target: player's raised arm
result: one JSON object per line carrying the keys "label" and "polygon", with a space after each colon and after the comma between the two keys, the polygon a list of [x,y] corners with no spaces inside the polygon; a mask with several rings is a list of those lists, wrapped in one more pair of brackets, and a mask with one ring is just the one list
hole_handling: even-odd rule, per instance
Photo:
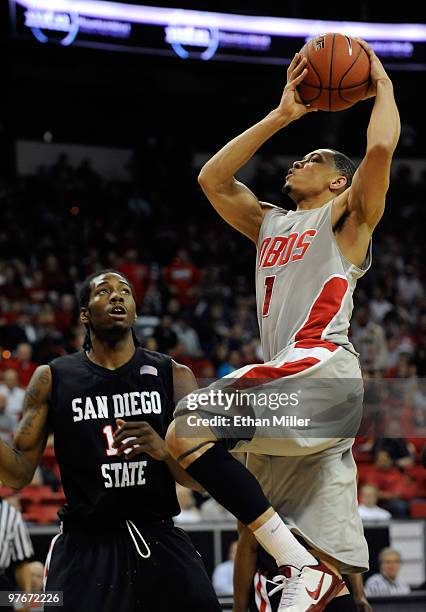
{"label": "player's raised arm", "polygon": [[375,95],[375,101],[367,131],[367,144],[366,153],[354,176],[349,193],[348,204],[349,211],[355,212],[359,225],[365,224],[370,233],[380,220],[384,211],[386,194],[389,186],[391,162],[400,134],[400,119],[394,96],[393,85],[384,68],[377,56],[367,43],[360,39],[360,43],[369,55],[371,66],[371,78],[372,82],[371,95]]}
{"label": "player's raised arm", "polygon": [[28,386],[24,400],[23,415],[14,438],[12,447],[0,440],[0,479],[5,485],[18,489],[23,487],[30,483],[45,448],[48,435],[47,421],[48,407],[51,391],[51,371],[49,366],[39,366],[35,372]]}
{"label": "player's raised arm", "polygon": [[235,179],[235,175],[238,171],[256,152],[264,142],[281,129],[313,109],[309,108],[303,104],[296,89],[306,75],[306,60],[296,53],[287,71],[287,83],[284,89],[280,103],[277,108],[273,110],[263,119],[228,143],[205,164],[200,173],[198,180],[205,194],[218,213],[233,227],[248,237],[256,243],[265,211],[258,199],[249,188]]}

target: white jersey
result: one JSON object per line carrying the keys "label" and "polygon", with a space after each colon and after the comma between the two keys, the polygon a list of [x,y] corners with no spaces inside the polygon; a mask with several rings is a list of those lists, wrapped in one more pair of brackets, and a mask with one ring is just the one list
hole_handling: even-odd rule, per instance
{"label": "white jersey", "polygon": [[310,210],[288,211],[274,206],[266,212],[260,231],[256,267],[256,290],[258,318],[264,361],[270,361],[283,351],[291,351],[291,362],[310,359],[313,366],[322,351],[332,352],[339,347],[343,347],[352,353],[358,355],[348,338],[349,323],[353,308],[353,293],[358,279],[365,274],[371,264],[371,242],[367,258],[361,268],[348,261],[341,253],[334,235],[331,222],[332,200],[321,207]]}

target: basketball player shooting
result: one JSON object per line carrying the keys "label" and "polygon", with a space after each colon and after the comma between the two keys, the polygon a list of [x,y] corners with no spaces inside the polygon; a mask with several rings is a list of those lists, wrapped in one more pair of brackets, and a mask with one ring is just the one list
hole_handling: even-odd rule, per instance
{"label": "basketball player shooting", "polygon": [[[228,376],[234,379],[268,378],[283,386],[293,379],[308,381],[315,378],[344,380],[348,398],[351,383],[362,385],[358,355],[348,339],[349,322],[353,307],[352,296],[357,281],[370,267],[372,233],[383,215],[390,176],[391,161],[400,133],[400,122],[391,81],[377,56],[364,41],[359,41],[370,59],[371,86],[365,97],[375,97],[368,128],[366,152],[358,168],[343,154],[327,148],[312,150],[293,164],[286,174],[283,188],[296,205],[296,210],[288,211],[264,202],[234,176],[270,137],[314,109],[304,104],[297,90],[307,73],[305,58],[296,53],[287,71],[287,81],[279,105],[262,120],[231,141],[209,160],[201,170],[199,181],[209,201],[226,222],[253,241],[257,247],[256,288],[258,317],[265,364],[244,367]],[[194,479],[244,524],[249,526],[258,541],[276,560],[279,570],[272,593],[282,589],[279,611],[323,610],[336,595],[345,593],[341,572],[359,573],[368,569],[368,551],[356,505],[356,468],[351,451],[353,436],[311,437],[288,429],[282,438],[260,438],[254,431],[249,439],[229,439],[224,428],[200,425],[194,438],[178,434],[180,421],[187,415],[188,401],[185,397],[177,406],[167,437],[170,452]],[[255,477],[230,455],[229,450],[288,458],[288,473],[281,475],[294,513],[283,522],[266,498]],[[329,390],[317,388],[309,400],[314,412],[321,406],[339,403]],[[198,413],[217,415],[220,408],[208,405],[198,409]],[[341,411],[342,419],[352,409],[349,402]]]}

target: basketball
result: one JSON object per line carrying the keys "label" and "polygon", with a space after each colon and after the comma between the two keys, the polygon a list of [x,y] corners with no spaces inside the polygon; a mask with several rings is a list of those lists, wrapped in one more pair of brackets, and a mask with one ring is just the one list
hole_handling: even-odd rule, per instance
{"label": "basketball", "polygon": [[301,56],[306,58],[308,72],[302,83],[297,87],[303,102],[323,111],[338,111],[348,108],[365,97],[370,84],[370,63],[368,55],[361,45],[354,38],[338,33],[328,33],[309,40],[300,51]]}

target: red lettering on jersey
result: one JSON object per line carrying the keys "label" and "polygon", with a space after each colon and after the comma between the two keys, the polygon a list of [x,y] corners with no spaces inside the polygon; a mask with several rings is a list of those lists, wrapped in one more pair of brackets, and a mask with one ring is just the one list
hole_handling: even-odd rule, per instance
{"label": "red lettering on jersey", "polygon": [[263,257],[266,251],[266,249],[269,244],[271,240],[271,237],[266,237],[263,241],[261,246],[259,250],[259,268],[263,267],[262,266],[262,263]]}
{"label": "red lettering on jersey", "polygon": [[283,251],[282,255],[278,263],[279,266],[283,266],[287,264],[291,256],[294,244],[299,234],[295,233],[291,233],[288,237],[288,239],[285,251]]}
{"label": "red lettering on jersey", "polygon": [[273,267],[277,262],[278,258],[286,245],[288,239],[284,237],[278,236],[273,239],[273,240],[266,257],[262,267],[265,268],[269,267]]}
{"label": "red lettering on jersey", "polygon": [[300,234],[296,233],[292,233],[287,237],[279,236],[273,237],[266,237],[263,241],[259,250],[259,268],[268,268],[276,266],[284,266],[290,261],[297,261],[302,259],[306,253],[313,239],[317,233],[317,229],[309,229]]}
{"label": "red lettering on jersey", "polygon": [[[316,235],[317,231],[312,229],[311,230],[307,230],[301,234],[294,250],[292,261],[294,261],[302,259],[306,251],[310,245],[314,236]],[[299,253],[295,253],[298,249],[302,249]]]}

